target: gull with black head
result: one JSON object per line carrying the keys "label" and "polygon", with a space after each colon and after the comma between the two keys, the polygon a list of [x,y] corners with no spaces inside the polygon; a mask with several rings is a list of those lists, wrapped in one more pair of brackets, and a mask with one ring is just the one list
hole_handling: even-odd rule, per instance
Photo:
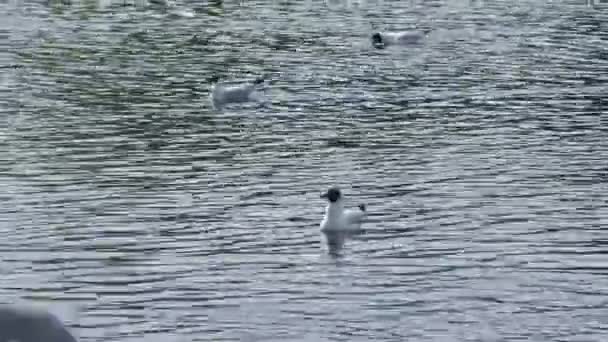
{"label": "gull with black head", "polygon": [[412,31],[390,32],[376,32],[372,34],[371,39],[372,46],[378,49],[382,49],[388,46],[397,45],[412,45],[420,43],[426,36],[430,31],[429,29],[424,31]]}
{"label": "gull with black head", "polygon": [[344,199],[339,188],[335,187],[332,187],[325,193],[321,195],[321,198],[327,199],[329,203],[327,204],[325,215],[320,225],[322,231],[327,232],[334,232],[338,231],[347,232],[357,231],[361,229],[361,225],[366,215],[366,208],[364,204],[360,204],[357,209],[346,209],[344,206]]}

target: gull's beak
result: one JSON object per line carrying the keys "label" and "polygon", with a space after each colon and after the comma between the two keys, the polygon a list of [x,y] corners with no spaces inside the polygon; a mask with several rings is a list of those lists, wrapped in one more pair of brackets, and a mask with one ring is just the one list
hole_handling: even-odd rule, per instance
{"label": "gull's beak", "polygon": [[328,197],[328,193],[322,193],[324,194],[320,195],[320,198],[327,198]]}

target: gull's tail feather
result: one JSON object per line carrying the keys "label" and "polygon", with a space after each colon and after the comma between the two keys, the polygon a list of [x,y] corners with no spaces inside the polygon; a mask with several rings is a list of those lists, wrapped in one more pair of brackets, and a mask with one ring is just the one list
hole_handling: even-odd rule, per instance
{"label": "gull's tail feather", "polygon": [[212,84],[218,83],[220,79],[221,78],[217,75],[211,75],[213,76],[209,77],[208,82]]}

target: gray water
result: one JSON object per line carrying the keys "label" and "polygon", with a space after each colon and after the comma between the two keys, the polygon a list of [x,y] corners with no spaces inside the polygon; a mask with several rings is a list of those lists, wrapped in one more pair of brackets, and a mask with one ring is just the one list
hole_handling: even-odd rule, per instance
{"label": "gray water", "polygon": [[[101,6],[93,2],[8,2],[0,5],[1,68],[0,227],[0,302],[20,301],[48,305],[82,341],[603,341],[608,337],[608,184],[608,121],[606,91],[608,84],[608,6],[577,1],[371,1],[359,7],[344,7],[345,1],[245,1],[240,5],[236,0],[126,6]],[[325,204],[318,196],[331,185],[341,186],[350,206],[365,202],[370,213],[362,234],[348,239],[337,255],[330,253],[319,228]],[[207,81],[216,75],[232,80],[266,76],[267,106],[246,105],[218,113],[209,107]],[[429,36],[418,46],[377,50],[368,46],[372,23],[385,30],[430,28]]]}

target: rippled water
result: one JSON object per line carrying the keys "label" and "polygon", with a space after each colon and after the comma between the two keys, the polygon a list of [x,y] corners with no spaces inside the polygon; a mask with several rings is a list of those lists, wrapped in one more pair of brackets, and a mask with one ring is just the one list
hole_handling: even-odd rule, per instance
{"label": "rippled water", "polygon": [[[215,1],[143,6],[99,6],[92,2],[11,2],[0,5],[1,114],[0,183],[3,189],[0,221],[0,303],[21,300],[49,304],[84,341],[604,341],[608,330],[608,205],[608,121],[606,91],[608,84],[608,6],[586,5],[584,1],[371,1],[359,7],[344,8],[343,2]],[[351,204],[367,203],[370,216],[363,234],[347,240],[338,257],[329,254],[318,226],[325,206],[318,195],[334,183],[342,187]],[[216,74],[228,79],[248,79],[266,74],[269,107],[245,106],[217,114],[207,101],[207,81]],[[421,46],[375,50],[368,45],[372,22],[384,29],[431,28],[431,32]]]}

